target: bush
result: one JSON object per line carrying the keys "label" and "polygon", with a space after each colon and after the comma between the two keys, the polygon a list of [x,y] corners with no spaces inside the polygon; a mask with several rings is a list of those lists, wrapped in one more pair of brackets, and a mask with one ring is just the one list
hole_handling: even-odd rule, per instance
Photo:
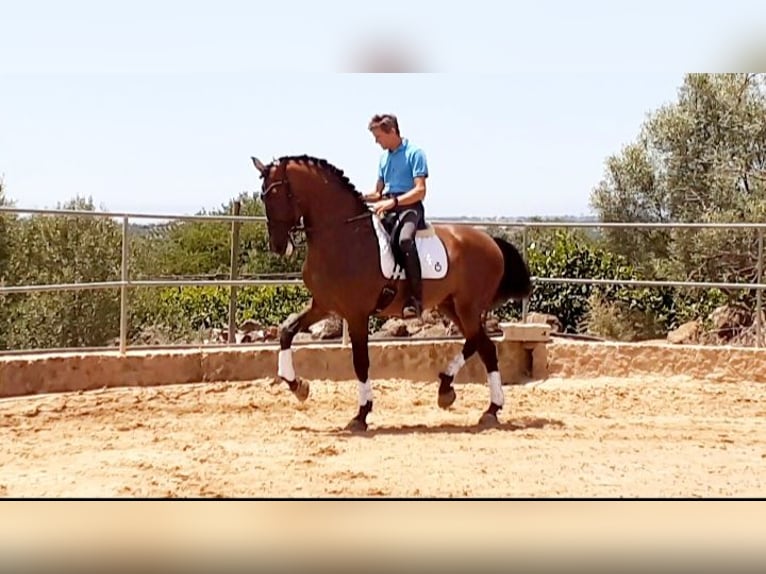
{"label": "bush", "polygon": [[[550,314],[558,317],[565,332],[594,334],[621,340],[636,340],[657,337],[685,322],[709,314],[713,309],[726,301],[726,296],[717,289],[700,290],[665,287],[635,287],[616,285],[568,284],[547,282],[543,280],[536,281],[528,310]],[[597,237],[578,230],[558,230],[536,229],[529,232],[530,242],[527,248],[527,258],[533,277],[576,278],[622,280],[647,280],[625,258],[606,249]],[[517,304],[508,303],[498,310],[498,315],[505,320],[518,318]]]}
{"label": "bush", "polygon": [[[230,292],[229,287],[165,287],[158,290],[143,289],[135,293],[131,307],[131,338],[136,340],[144,329],[155,329],[171,326],[166,332],[176,338],[183,338],[201,330],[227,327],[228,323]],[[278,325],[292,313],[300,310],[309,302],[310,294],[304,286],[255,286],[237,289],[237,325],[250,318],[265,326]]]}

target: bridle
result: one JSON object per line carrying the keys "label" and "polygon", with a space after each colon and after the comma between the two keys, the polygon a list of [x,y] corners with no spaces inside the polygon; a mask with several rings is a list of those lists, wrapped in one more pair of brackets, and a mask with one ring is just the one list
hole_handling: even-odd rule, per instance
{"label": "bridle", "polygon": [[[287,164],[283,162],[281,163],[272,162],[270,167],[263,173],[268,174],[272,166],[282,166],[282,172],[281,177],[274,179],[260,194],[261,200],[265,203],[267,196],[272,193],[281,188],[284,190],[287,200],[294,215],[296,215],[295,221],[301,222],[303,219],[299,206],[299,202],[292,190],[287,171]],[[270,219],[268,221],[288,228],[288,233],[294,244],[294,235],[299,232],[308,232],[331,228],[362,220],[372,216],[373,210],[369,210],[341,221],[327,223],[320,226],[315,225],[307,226],[302,223],[294,223],[288,220]]]}

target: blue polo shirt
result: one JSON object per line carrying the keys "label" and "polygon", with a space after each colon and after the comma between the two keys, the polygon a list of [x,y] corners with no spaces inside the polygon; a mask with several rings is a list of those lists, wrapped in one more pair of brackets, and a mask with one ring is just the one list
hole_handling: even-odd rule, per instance
{"label": "blue polo shirt", "polygon": [[385,186],[382,194],[400,195],[414,188],[414,177],[428,176],[428,169],[426,156],[423,150],[412,144],[404,137],[401,144],[395,151],[385,151],[380,158],[378,175],[383,181]]}

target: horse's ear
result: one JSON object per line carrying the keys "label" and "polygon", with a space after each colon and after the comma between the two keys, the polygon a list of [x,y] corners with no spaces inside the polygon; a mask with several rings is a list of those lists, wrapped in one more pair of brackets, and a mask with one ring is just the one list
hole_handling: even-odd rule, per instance
{"label": "horse's ear", "polygon": [[262,163],[259,159],[255,157],[251,157],[252,160],[255,166],[259,171],[260,173],[265,175],[268,170],[267,166]]}

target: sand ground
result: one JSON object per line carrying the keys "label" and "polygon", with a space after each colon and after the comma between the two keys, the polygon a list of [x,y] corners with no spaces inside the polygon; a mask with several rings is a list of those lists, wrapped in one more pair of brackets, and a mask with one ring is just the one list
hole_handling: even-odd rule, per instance
{"label": "sand ground", "polygon": [[0,497],[629,497],[763,497],[766,493],[766,385],[759,383],[718,383],[667,377],[625,379],[602,377],[595,379],[558,379],[505,387],[506,401],[499,428],[481,430],[475,425],[489,398],[486,384],[459,384],[457,401],[449,412],[436,406],[436,384],[394,380],[374,381],[375,405],[366,434],[350,434],[342,428],[356,411],[356,381],[311,381],[311,396],[300,404],[286,388],[267,379],[244,383],[219,383],[115,389],[13,398],[0,401]]}

